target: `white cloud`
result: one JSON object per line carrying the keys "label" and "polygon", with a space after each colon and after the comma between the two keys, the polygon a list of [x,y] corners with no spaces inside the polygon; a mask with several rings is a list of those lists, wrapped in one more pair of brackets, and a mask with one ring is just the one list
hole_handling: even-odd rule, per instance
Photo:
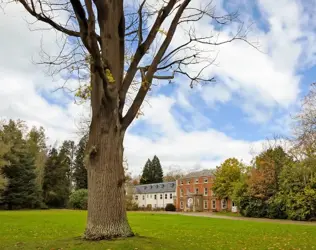
{"label": "white cloud", "polygon": [[[224,103],[234,98],[234,92],[240,99],[242,111],[253,121],[263,123],[269,120],[271,116],[265,113],[272,114],[276,108],[287,109],[296,102],[300,92],[300,83],[301,77],[297,72],[307,62],[311,61],[310,56],[303,58],[301,56],[307,54],[305,50],[310,49],[302,39],[305,38],[307,33],[311,36],[307,41],[312,41],[316,36],[310,32],[316,24],[310,25],[310,29],[307,31],[307,20],[311,20],[312,17],[307,17],[306,12],[300,1],[283,0],[281,1],[258,1],[259,9],[262,15],[261,20],[255,20],[255,22],[264,22],[269,30],[265,31],[259,29],[260,25],[255,23],[251,28],[248,34],[248,41],[253,42],[262,52],[258,51],[242,41],[237,41],[219,46],[213,48],[213,53],[207,53],[207,57],[211,59],[217,56],[216,64],[205,72],[207,77],[216,76],[217,80],[217,85],[200,88],[201,94],[206,103],[211,106],[218,102]],[[195,26],[195,32],[197,36],[205,36],[216,33],[206,20],[203,20]],[[219,36],[214,36],[214,40],[222,41],[227,40],[237,27],[233,25],[225,27]],[[178,29],[172,45],[176,46],[181,44],[188,39],[186,32],[182,29]],[[201,65],[191,65],[186,69],[192,72],[196,72],[200,69]],[[249,19],[251,9],[247,9],[248,12],[241,12],[241,18],[246,20]],[[199,5],[204,1],[195,1],[192,5]],[[221,12],[223,12],[221,5],[217,4]],[[238,5],[234,1],[234,7],[238,9]],[[243,1],[246,6],[249,1]],[[200,48],[207,48],[204,44]],[[250,104],[251,108],[243,108],[249,106]]]}
{"label": "white cloud", "polygon": [[205,101],[205,102],[211,106],[215,104],[217,102],[224,103],[230,100],[232,94],[230,89],[228,89],[226,85],[222,84],[215,84],[217,85],[213,85],[203,86],[202,97]]}
{"label": "white cloud", "polygon": [[[57,53],[59,49],[56,43],[56,33],[52,31],[43,31],[31,32],[28,27],[26,22],[23,18],[25,12],[20,5],[14,4],[9,4],[5,9],[5,15],[0,15],[0,30],[3,35],[0,42],[0,86],[1,90],[0,95],[0,114],[2,118],[10,119],[9,118],[25,120],[29,126],[40,125],[44,127],[50,139],[48,143],[53,144],[56,140],[73,139],[77,139],[76,131],[75,120],[80,114],[82,107],[74,104],[62,91],[52,92],[55,88],[63,83],[63,80],[54,81],[51,77],[44,74],[44,68],[32,62],[32,58],[39,58],[40,46],[42,41],[45,50],[53,54]],[[57,100],[63,100],[64,106],[56,105]],[[49,99],[44,98],[41,93],[45,94]]]}
{"label": "white cloud", "polygon": [[260,141],[252,142],[240,140],[236,140],[228,136],[223,133],[210,128],[199,132],[197,127],[190,132],[186,132],[180,128],[181,121],[176,121],[171,113],[171,109],[174,104],[171,98],[160,95],[150,99],[151,109],[150,115],[146,115],[139,120],[135,122],[134,127],[141,122],[145,123],[146,132],[150,134],[153,127],[151,125],[157,125],[154,130],[163,132],[161,136],[151,139],[149,134],[148,137],[135,135],[128,132],[125,142],[125,152],[131,169],[136,173],[140,172],[147,158],[151,158],[156,154],[160,159],[165,169],[173,165],[178,165],[183,170],[187,170],[192,168],[197,164],[204,168],[214,168],[224,160],[230,157],[236,157],[248,163],[252,157],[250,153],[251,148],[260,149],[262,142]]}

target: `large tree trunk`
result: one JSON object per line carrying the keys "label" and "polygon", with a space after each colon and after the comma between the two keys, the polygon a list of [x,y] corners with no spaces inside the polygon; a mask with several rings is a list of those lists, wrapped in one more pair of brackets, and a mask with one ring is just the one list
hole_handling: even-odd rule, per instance
{"label": "large tree trunk", "polygon": [[101,49],[101,54],[104,65],[110,73],[112,79],[105,84],[100,74],[100,68],[96,67],[94,60],[91,61],[91,82],[92,90],[91,95],[92,117],[87,149],[88,194],[88,219],[85,234],[85,238],[91,240],[98,240],[133,236],[133,234],[127,220],[125,201],[125,189],[124,187],[125,177],[123,165],[123,142],[125,131],[121,125],[122,120],[119,108],[119,100],[118,91],[122,82],[124,65],[124,36],[125,32],[124,23],[123,0],[108,1],[99,0],[94,2],[99,14],[97,17],[100,28],[100,34],[102,42]]}
{"label": "large tree trunk", "polygon": [[91,240],[98,240],[133,236],[133,234],[127,220],[125,201],[125,189],[124,187],[125,177],[123,165],[123,141],[125,132],[120,129],[120,120],[119,120],[117,103],[105,103],[102,94],[102,85],[98,82],[102,80],[98,76],[94,74],[91,79],[93,88],[92,95],[92,103],[93,113],[86,155],[88,178],[88,216],[85,234],[85,238]]}
{"label": "large tree trunk", "polygon": [[91,163],[88,169],[88,219],[85,234],[85,239],[96,240],[109,239],[119,237],[128,237],[133,235],[133,234],[127,220],[125,204],[124,171],[122,163],[123,159],[123,135],[113,130],[107,133],[98,133],[98,138],[96,138],[99,142],[95,152],[92,151],[95,149],[90,149],[90,158]]}

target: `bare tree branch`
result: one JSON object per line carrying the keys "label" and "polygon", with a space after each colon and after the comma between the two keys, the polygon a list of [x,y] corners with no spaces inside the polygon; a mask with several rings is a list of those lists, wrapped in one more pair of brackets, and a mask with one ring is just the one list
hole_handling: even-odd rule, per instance
{"label": "bare tree branch", "polygon": [[161,25],[173,8],[177,1],[175,0],[170,0],[166,6],[159,10],[157,17],[145,41],[140,45],[138,47],[135,53],[132,61],[130,66],[127,71],[121,86],[119,93],[120,101],[120,108],[119,106],[120,113],[122,113],[125,101],[127,91],[137,71],[137,68],[140,61],[148,50],[155,38]]}
{"label": "bare tree branch", "polygon": [[[26,1],[27,0],[18,0],[31,15],[38,19],[38,20],[48,24],[57,30],[66,34],[70,36],[80,37],[80,33],[76,31],[68,29],[55,22],[50,18],[43,13],[37,13],[35,10],[34,4],[32,0],[32,8],[30,7]],[[40,1],[39,1],[40,3],[42,2]]]}
{"label": "bare tree branch", "polygon": [[123,119],[122,125],[122,129],[126,129],[134,119],[147,93],[151,84],[153,77],[157,69],[157,67],[161,59],[164,55],[173,37],[177,27],[180,18],[183,12],[191,0],[185,0],[181,5],[172,21],[165,39],[153,60],[151,64],[148,69],[145,76],[142,70],[143,77],[142,75],[142,81],[149,85],[148,86],[140,87],[135,99],[128,111]]}

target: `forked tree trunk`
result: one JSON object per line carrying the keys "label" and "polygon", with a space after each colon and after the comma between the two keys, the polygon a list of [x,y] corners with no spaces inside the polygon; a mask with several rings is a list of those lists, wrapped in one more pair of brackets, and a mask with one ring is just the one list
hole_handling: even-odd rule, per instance
{"label": "forked tree trunk", "polygon": [[102,92],[102,85],[97,83],[101,79],[92,74],[92,84],[94,88],[92,92],[92,107],[94,108],[87,148],[86,157],[88,177],[88,213],[87,224],[84,237],[89,240],[98,240],[133,236],[133,234],[127,220],[125,201],[125,189],[124,187],[125,177],[123,165],[123,141],[125,132],[120,130],[120,125],[118,117],[118,108],[116,103],[111,104],[102,102],[103,97]]}

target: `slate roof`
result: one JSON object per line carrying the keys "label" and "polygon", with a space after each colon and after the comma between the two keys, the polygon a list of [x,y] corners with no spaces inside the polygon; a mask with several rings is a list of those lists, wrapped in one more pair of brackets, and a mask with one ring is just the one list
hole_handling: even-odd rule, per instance
{"label": "slate roof", "polygon": [[194,172],[192,172],[186,175],[182,178],[180,179],[193,178],[198,177],[209,176],[213,176],[214,170],[208,170],[207,169],[203,170]]}
{"label": "slate roof", "polygon": [[139,185],[135,186],[135,193],[140,194],[159,193],[171,192],[175,192],[176,190],[176,182],[165,182],[161,183],[157,183],[151,184]]}

